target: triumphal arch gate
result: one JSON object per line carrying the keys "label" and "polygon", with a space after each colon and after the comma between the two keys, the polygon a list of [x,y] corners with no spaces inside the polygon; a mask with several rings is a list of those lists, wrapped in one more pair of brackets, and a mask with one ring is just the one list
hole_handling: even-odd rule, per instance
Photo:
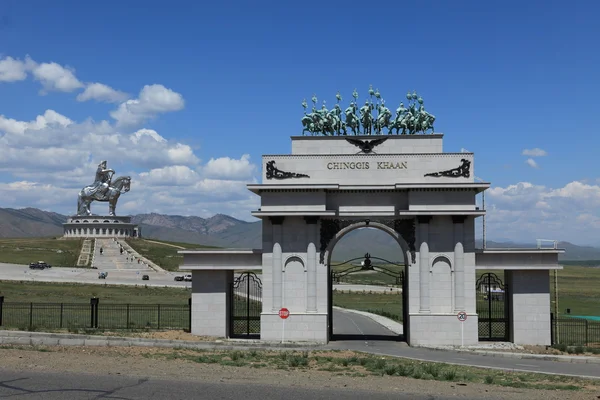
{"label": "triumphal arch gate", "polygon": [[[394,114],[387,108],[379,93],[371,90],[364,105],[358,103],[356,90],[349,106],[343,109],[339,101],[330,111],[323,105],[320,109],[314,96],[312,112],[305,112],[302,122],[304,130],[301,135],[291,137],[291,154],[263,155],[262,183],[248,185],[248,189],[261,197],[261,207],[251,214],[262,220],[262,249],[185,250],[182,269],[194,271],[192,333],[228,337],[239,322],[234,317],[236,298],[232,293],[239,281],[233,272],[245,269],[261,269],[261,274],[243,276],[260,281],[260,290],[240,294],[248,302],[261,303],[254,322],[254,333],[263,340],[273,341],[286,340],[327,342],[331,337],[331,254],[337,242],[352,230],[368,227],[384,230],[397,241],[399,258],[405,265],[402,284],[404,339],[414,345],[475,345],[480,339],[476,281],[478,268],[508,270],[507,280],[522,289],[518,294],[504,293],[511,301],[503,302],[503,314],[506,318],[506,340],[539,344],[549,340],[549,297],[535,306],[525,297],[540,294],[540,287],[527,289],[523,283],[538,273],[545,291],[549,292],[548,269],[557,268],[557,250],[486,251],[475,249],[475,221],[486,213],[476,205],[476,196],[491,185],[474,181],[474,154],[443,152],[443,135],[433,131],[434,116],[425,110],[423,99],[415,93],[407,93],[406,107],[402,102]],[[527,334],[517,326],[522,313],[539,314],[542,322]],[[281,308],[287,308],[290,314],[282,327]],[[250,335],[250,322],[249,317],[240,324],[247,324]],[[527,311],[517,310],[526,303]]]}

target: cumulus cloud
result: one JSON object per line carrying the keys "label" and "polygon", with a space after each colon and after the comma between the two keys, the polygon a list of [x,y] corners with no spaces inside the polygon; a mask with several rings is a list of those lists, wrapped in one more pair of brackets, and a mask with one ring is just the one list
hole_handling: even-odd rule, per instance
{"label": "cumulus cloud", "polygon": [[92,100],[109,103],[119,103],[128,99],[129,98],[128,94],[114,89],[107,85],[100,83],[91,83],[86,86],[84,91],[77,96],[77,100],[81,102]]}
{"label": "cumulus cloud", "polygon": [[114,118],[119,126],[129,126],[139,124],[160,114],[180,110],[184,108],[185,103],[182,95],[159,84],[145,85],[140,92],[137,99],[128,100],[120,104],[118,108],[110,113],[111,117]]}
{"label": "cumulus cloud", "polygon": [[245,154],[238,160],[232,159],[228,157],[224,157],[216,159],[212,158],[210,159],[204,168],[204,173],[210,178],[239,180],[248,179],[256,172],[254,167],[250,162],[250,154]]}
{"label": "cumulus cloud", "polygon": [[537,169],[539,168],[539,166],[536,161],[532,158],[528,158],[526,161],[527,164],[531,167]]}
{"label": "cumulus cloud", "polygon": [[27,67],[26,62],[21,60],[10,57],[5,57],[0,60],[0,82],[12,82],[25,80],[27,77]]}
{"label": "cumulus cloud", "polygon": [[548,155],[546,154],[548,153],[544,150],[539,148],[534,148],[532,149],[525,149],[522,151],[522,155],[532,157],[540,157]]}
{"label": "cumulus cloud", "polygon": [[551,239],[581,243],[597,236],[600,227],[600,186],[587,184],[579,181],[573,181],[560,188],[552,188],[527,182],[522,182],[504,187],[495,187],[486,191],[487,225],[488,237],[510,238],[516,241],[534,243],[536,239]]}
{"label": "cumulus cloud", "polygon": [[71,68],[63,66],[55,62],[37,64],[32,62],[31,69],[33,77],[42,84],[43,88],[42,93],[53,91],[68,92],[72,92],[83,87],[83,83],[78,80],[75,75],[75,70]]}

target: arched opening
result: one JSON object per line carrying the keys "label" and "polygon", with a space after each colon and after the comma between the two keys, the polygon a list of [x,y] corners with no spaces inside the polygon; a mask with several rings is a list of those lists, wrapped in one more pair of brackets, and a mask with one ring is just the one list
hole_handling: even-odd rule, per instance
{"label": "arched opening", "polygon": [[389,222],[375,222],[367,220],[348,223],[346,227],[339,230],[329,243],[324,258],[328,271],[328,320],[329,340],[376,340],[407,341],[408,323],[408,266],[411,259],[408,244]]}

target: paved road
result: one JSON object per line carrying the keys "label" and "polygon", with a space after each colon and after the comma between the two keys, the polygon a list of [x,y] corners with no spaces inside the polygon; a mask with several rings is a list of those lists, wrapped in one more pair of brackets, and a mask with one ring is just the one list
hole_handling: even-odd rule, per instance
{"label": "paved road", "polygon": [[600,369],[599,364],[586,364],[558,362],[544,360],[495,357],[469,353],[460,353],[452,351],[442,351],[424,348],[408,347],[405,343],[399,342],[378,340],[374,341],[342,340],[330,342],[326,347],[332,349],[362,351],[380,355],[395,356],[420,360],[498,369],[517,371],[535,372],[586,377],[600,379]]}
{"label": "paved road", "polygon": [[[159,273],[147,268],[111,269],[105,268],[99,269],[67,268],[62,268],[54,267],[50,269],[40,270],[31,270],[26,266],[0,263],[0,280],[36,281],[41,282],[56,282],[77,283],[100,284],[127,285],[138,285],[180,287],[180,288],[191,287],[191,282],[174,281],[174,277],[184,273]],[[99,272],[108,272],[108,276],[106,280],[97,279]],[[149,275],[149,281],[142,281],[142,277],[145,274]]]}
{"label": "paved road", "polygon": [[[137,270],[152,271],[149,267],[143,264],[134,261],[133,256],[131,255],[125,250],[121,253],[119,244],[112,239],[96,239],[96,245],[94,249],[94,266],[100,270]],[[100,249],[104,250],[101,255]]]}
{"label": "paved road", "polygon": [[414,347],[409,347],[403,342],[398,342],[398,335],[378,323],[367,317],[343,310],[334,309],[333,323],[334,327],[334,340],[325,347],[332,349],[344,349],[362,351],[377,354],[410,358],[428,361],[434,361],[455,364],[468,365],[528,372],[541,372],[553,374],[582,376],[600,379],[600,364],[585,364],[558,362],[543,360],[494,357],[470,353],[460,353],[452,351],[444,351]]}
{"label": "paved road", "polygon": [[333,309],[333,333],[336,340],[359,340],[363,341],[384,340],[397,340],[400,336],[372,319],[366,316],[356,314],[348,311]]}
{"label": "paved road", "polygon": [[98,399],[102,398],[127,400],[142,399],[166,399],[173,400],[180,399],[263,400],[267,399],[322,400],[336,399],[355,400],[409,400],[448,400],[456,397],[438,397],[392,391],[387,393],[359,391],[352,389],[311,389],[254,384],[210,383],[202,382],[200,377],[195,382],[96,374],[53,373],[40,371],[30,372],[15,372],[8,369],[0,369],[0,398],[11,398],[31,400],[63,400]]}

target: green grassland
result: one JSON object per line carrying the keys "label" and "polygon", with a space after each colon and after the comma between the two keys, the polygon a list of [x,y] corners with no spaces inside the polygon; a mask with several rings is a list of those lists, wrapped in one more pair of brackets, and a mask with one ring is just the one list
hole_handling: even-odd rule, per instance
{"label": "green grassland", "polygon": [[[559,306],[558,315],[562,317],[567,315],[565,309],[571,308],[571,315],[586,316],[600,316],[600,268],[596,268],[575,266],[569,266],[561,270],[557,271],[558,279],[558,298]],[[551,291],[552,311],[554,313],[554,272],[550,272]]]}
{"label": "green grassland", "polygon": [[[570,315],[585,316],[600,316],[600,268],[587,267],[583,266],[565,266],[563,270],[557,270],[558,306],[558,316],[563,317],[568,316],[565,309],[569,308],[571,312]],[[549,275],[550,281],[552,312],[555,312],[555,294],[554,271],[550,271]],[[487,272],[494,272],[503,282],[505,281],[503,271],[489,271],[477,270],[477,278]]]}
{"label": "green grassland", "polygon": [[178,254],[178,250],[191,249],[216,248],[215,247],[205,246],[194,244],[174,242],[152,241],[141,239],[126,239],[126,242],[136,251],[141,255],[152,261],[164,269],[170,271],[178,271],[179,267],[183,262],[183,255]]}
{"label": "green grassland", "polygon": [[402,294],[392,293],[387,294],[364,292],[343,292],[334,290],[332,298],[334,306],[368,312],[384,316],[397,321],[403,321],[403,312]]}
{"label": "green grassland", "polygon": [[9,239],[0,239],[0,262],[4,263],[21,264],[27,265],[32,262],[42,260],[53,266],[60,267],[72,267],[76,265],[83,241],[83,239],[32,238],[11,238]]}
{"label": "green grassland", "polygon": [[377,285],[384,286],[402,286],[397,284],[398,282],[398,277],[405,268],[403,265],[388,264],[374,265],[374,270],[368,271],[359,271],[359,259],[356,263],[350,264],[332,265],[332,271],[343,276],[339,278],[339,283]]}
{"label": "green grassland", "polygon": [[182,288],[172,288],[137,286],[85,284],[55,283],[34,282],[26,281],[0,281],[0,296],[4,296],[4,302],[64,303],[89,303],[91,297],[98,297],[101,302],[138,304],[186,304],[191,295],[191,290]]}

